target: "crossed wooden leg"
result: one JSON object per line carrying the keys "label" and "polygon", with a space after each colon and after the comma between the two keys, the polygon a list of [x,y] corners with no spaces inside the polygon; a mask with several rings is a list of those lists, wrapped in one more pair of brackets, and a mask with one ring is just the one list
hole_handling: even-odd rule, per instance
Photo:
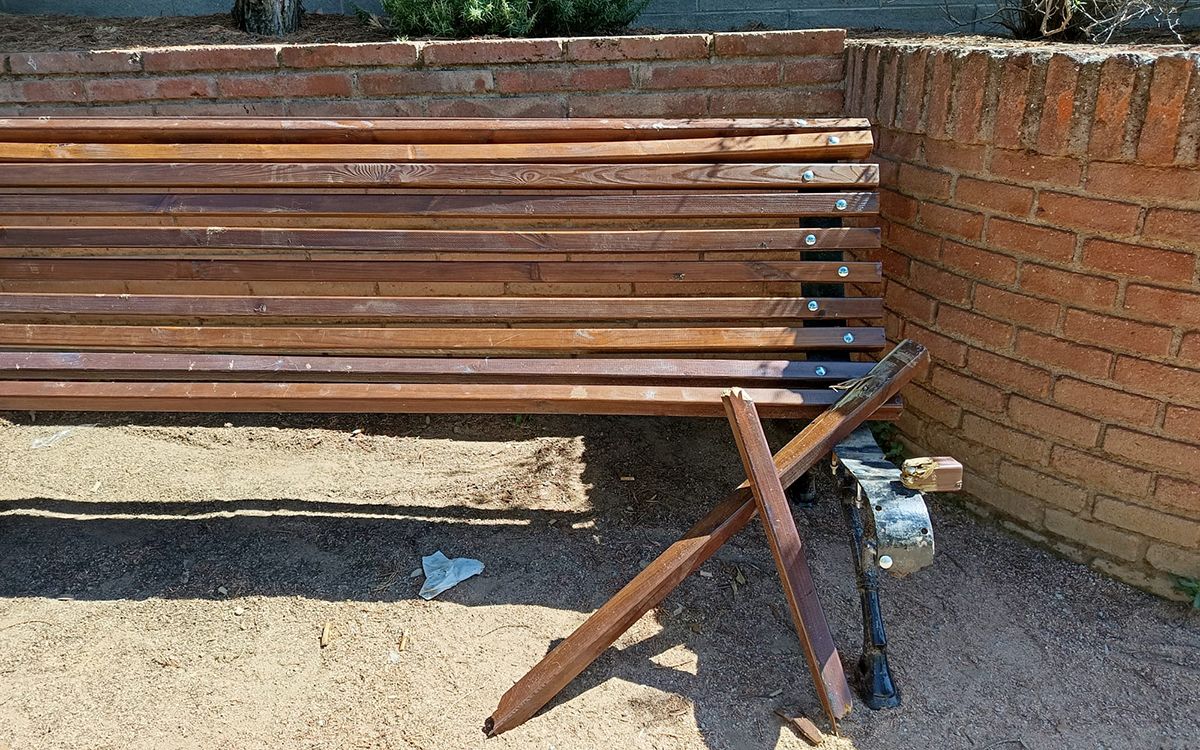
{"label": "crossed wooden leg", "polygon": [[[662,602],[668,594],[754,516],[756,501],[750,481],[737,488],[680,539],[666,550],[509,689],[482,728],[490,737],[514,728],[534,715],[645,613]],[[788,486],[833,450],[834,446],[894,395],[924,366],[928,355],[921,345],[905,340],[878,363],[868,375],[858,380],[832,407],[812,422],[772,458],[773,467],[767,471],[781,486]],[[814,648],[809,664],[820,663],[818,684],[823,686],[829,655]],[[835,690],[831,691],[831,706],[843,705]],[[786,589],[790,579],[803,590],[802,580],[784,577]],[[761,474],[761,460],[756,457],[756,471]],[[800,614],[797,627],[804,627],[805,618]],[[845,689],[845,705],[849,706],[849,690]]]}

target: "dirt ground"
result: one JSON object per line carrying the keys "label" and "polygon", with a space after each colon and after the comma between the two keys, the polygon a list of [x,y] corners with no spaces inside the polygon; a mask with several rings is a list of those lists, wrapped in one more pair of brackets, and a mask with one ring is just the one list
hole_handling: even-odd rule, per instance
{"label": "dirt ground", "polygon": [[[204,417],[11,414],[0,425],[0,749],[55,748],[493,748],[798,748],[806,746],[772,714],[777,706],[819,715],[763,535],[753,524],[630,631],[547,710],[512,732],[486,742],[479,727],[505,689],[740,478],[735,448],[721,420],[530,417]],[[936,564],[908,579],[888,581],[884,601],[903,707],[876,713],[859,704],[832,748],[1195,748],[1200,740],[1200,617],[1180,604],[1164,602],[1030,545],[946,502],[933,507],[939,549]],[[842,657],[857,658],[860,621],[843,525],[834,499],[824,495],[815,509],[796,511]],[[486,571],[429,602],[418,599],[420,557],[437,551],[483,560]],[[328,622],[333,638],[323,650],[319,638]]]}

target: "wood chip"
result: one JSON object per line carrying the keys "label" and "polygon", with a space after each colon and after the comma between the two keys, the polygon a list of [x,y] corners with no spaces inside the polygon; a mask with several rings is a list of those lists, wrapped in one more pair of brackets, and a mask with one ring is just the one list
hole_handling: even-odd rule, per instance
{"label": "wood chip", "polygon": [[328,647],[333,639],[334,635],[333,622],[328,621],[323,625],[320,637],[320,647],[323,649]]}
{"label": "wood chip", "polygon": [[779,717],[807,742],[814,747],[821,745],[823,741],[823,736],[821,732],[813,722],[804,716],[790,716],[781,710],[776,709],[775,714]]}
{"label": "wood chip", "polygon": [[397,646],[398,652],[403,652],[407,650],[409,642],[409,637],[406,631],[401,633]]}

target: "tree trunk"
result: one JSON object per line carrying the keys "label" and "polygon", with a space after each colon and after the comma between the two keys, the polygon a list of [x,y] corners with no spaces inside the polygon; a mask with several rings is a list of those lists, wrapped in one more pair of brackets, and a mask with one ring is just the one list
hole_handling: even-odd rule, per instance
{"label": "tree trunk", "polygon": [[236,0],[232,13],[235,25],[246,32],[266,36],[278,36],[295,31],[299,28],[303,10],[301,0]]}

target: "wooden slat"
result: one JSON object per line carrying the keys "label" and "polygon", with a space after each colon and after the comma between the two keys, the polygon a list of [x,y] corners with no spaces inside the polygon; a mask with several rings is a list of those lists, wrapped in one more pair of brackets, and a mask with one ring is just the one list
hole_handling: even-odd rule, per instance
{"label": "wooden slat", "polygon": [[395,144],[227,143],[0,143],[0,161],[24,161],[207,162],[238,161],[287,162],[341,162],[364,161],[401,162],[512,162],[571,163],[626,162],[638,163],[715,161],[728,162],[789,161],[869,157],[873,141],[868,129],[821,133],[796,133],[713,138],[555,143],[442,144],[399,143]]}
{"label": "wooden slat", "polygon": [[881,348],[884,343],[883,330],[875,327],[653,328],[390,328],[275,326],[251,327],[209,326],[137,326],[26,324],[0,324],[0,346],[27,349],[180,350],[228,352],[318,353],[352,355],[532,352],[554,354],[785,352],[824,349],[864,350]]}
{"label": "wooden slat", "polygon": [[0,379],[37,380],[118,380],[249,381],[272,380],[332,382],[521,383],[651,384],[693,386],[832,384],[860,377],[872,368],[870,362],[643,358],[574,358],[366,357],[191,354],[163,353],[0,351]]}
{"label": "wooden slat", "polygon": [[404,252],[456,252],[635,253],[666,253],[718,251],[813,251],[880,247],[878,228],[645,230],[621,231],[602,230],[580,231],[469,231],[203,227],[52,227],[0,226],[0,248],[38,247],[53,248],[136,248],[152,251],[198,248],[234,248],[294,250],[298,253],[317,250],[334,250]]}
{"label": "wooden slat", "polygon": [[591,282],[664,282],[684,284],[717,282],[792,281],[878,282],[882,276],[879,262],[779,261],[613,262],[467,261],[314,260],[156,260],[92,258],[21,258],[0,260],[0,279],[35,281],[62,280],[123,280],[299,281],[512,282],[584,283]]}
{"label": "wooden slat", "polygon": [[[721,389],[665,387],[650,389],[641,386],[557,385],[332,383],[196,383],[150,382],[128,383],[94,382],[0,381],[0,410],[46,410],[138,412],[365,413],[520,413],[621,414],[722,417]],[[750,389],[763,416],[785,418],[815,417],[837,400],[838,394],[830,390]],[[899,403],[890,403],[875,412],[876,419],[895,419],[899,414]]]}
{"label": "wooden slat", "polygon": [[882,301],[877,298],[811,298],[793,297],[723,298],[626,297],[614,298],[556,297],[543,298],[445,297],[222,296],[101,294],[36,294],[0,293],[0,314],[10,323],[18,316],[48,316],[116,318],[121,317],[187,318],[326,319],[372,321],[573,321],[596,320],[679,321],[738,321],[771,319],[850,318],[882,317]]}
{"label": "wooden slat", "polygon": [[406,163],[394,164],[363,162],[341,163],[135,163],[116,166],[110,163],[0,163],[0,187],[152,187],[347,188],[598,189],[720,189],[725,188],[792,189],[869,188],[878,185],[878,167],[870,164],[788,164],[766,163],[732,164],[500,164]]}
{"label": "wooden slat", "polygon": [[555,194],[540,196],[437,194],[246,193],[68,193],[0,194],[0,215],[141,215],[268,216],[272,219],[291,215],[395,218],[408,216],[518,219],[557,218],[577,220],[589,218],[643,219],[709,217],[732,218],[786,218],[804,216],[858,216],[878,212],[877,194],[869,191],[796,193],[707,193],[630,195],[624,194],[572,196]]}
{"label": "wooden slat", "polygon": [[113,142],[136,143],[162,142],[179,143],[483,143],[605,141],[638,140],[690,137],[704,138],[867,129],[870,122],[857,118],[701,118],[677,119],[655,118],[469,118],[447,119],[413,118],[331,119],[320,118],[118,117],[0,118],[0,140],[11,141]]}

